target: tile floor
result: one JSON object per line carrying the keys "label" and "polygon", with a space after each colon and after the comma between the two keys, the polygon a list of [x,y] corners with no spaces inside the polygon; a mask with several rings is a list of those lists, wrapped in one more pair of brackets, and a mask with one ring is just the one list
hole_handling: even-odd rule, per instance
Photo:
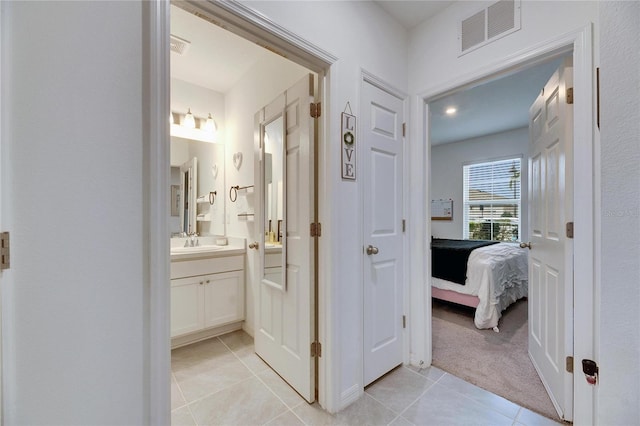
{"label": "tile floor", "polygon": [[399,367],[367,387],[363,397],[339,413],[332,415],[322,410],[317,403],[311,405],[306,402],[261,360],[253,351],[253,339],[243,331],[238,331],[172,351],[172,425],[399,425],[516,425],[520,426],[553,425],[558,424],[434,367],[421,370],[411,367]]}

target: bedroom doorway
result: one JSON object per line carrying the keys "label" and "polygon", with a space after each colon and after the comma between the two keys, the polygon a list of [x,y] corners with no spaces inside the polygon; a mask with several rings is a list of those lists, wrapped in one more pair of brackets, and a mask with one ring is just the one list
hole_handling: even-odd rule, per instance
{"label": "bedroom doorway", "polygon": [[[452,201],[452,216],[449,220],[431,222],[431,238],[462,239],[474,238],[468,227],[482,225],[489,230],[489,238],[475,235],[476,239],[512,240],[529,248],[540,244],[528,242],[539,236],[539,229],[527,226],[548,212],[532,209],[540,199],[528,193],[528,188],[539,189],[540,168],[535,156],[533,161],[527,161],[530,151],[529,107],[560,65],[562,58],[556,55],[501,76],[494,76],[459,89],[455,89],[429,103],[430,199],[437,202]],[[556,420],[572,420],[572,376],[565,372],[565,355],[573,355],[572,302],[572,284],[570,270],[567,278],[570,284],[555,309],[545,310],[542,303],[537,303],[531,315],[526,297],[504,310],[498,329],[480,330],[473,326],[475,304],[463,301],[470,294],[460,289],[461,297],[443,297],[472,307],[437,301],[443,290],[432,286],[432,364],[477,385]],[[521,178],[522,192],[519,197],[507,195],[507,189],[516,192],[514,181],[504,180],[508,186],[501,188],[493,182],[490,191],[480,186],[470,198],[463,170],[468,164],[509,162],[516,158],[522,159],[522,168],[517,170],[517,177]],[[564,319],[565,327],[545,339],[556,343],[548,353],[554,354],[554,367],[559,373],[552,379],[540,367],[540,355],[530,354],[529,347],[540,341],[538,330],[545,312]],[[564,214],[567,209],[563,205],[548,215],[564,230]],[[506,234],[495,231],[495,227],[512,226],[517,215],[517,230]],[[558,162],[550,173],[563,183],[565,176]],[[517,199],[522,215],[505,207]],[[474,205],[473,197],[484,200],[494,198],[483,206]],[[534,300],[541,300],[537,285]],[[532,268],[533,276],[539,278],[538,269]],[[547,101],[547,109],[559,107]],[[567,185],[567,196],[571,197],[571,185]],[[573,182],[573,177],[566,174],[567,182]],[[499,173],[499,169],[492,168],[490,174]],[[548,272],[545,276],[562,278]],[[482,182],[486,184],[487,176],[482,176]],[[562,268],[553,268],[546,271],[557,271]],[[534,328],[528,323],[534,318]],[[560,56],[571,56],[569,51]],[[534,180],[527,179],[533,172]],[[537,126],[535,115],[533,128]],[[487,192],[495,192],[489,198]],[[566,128],[572,130],[571,122]]]}

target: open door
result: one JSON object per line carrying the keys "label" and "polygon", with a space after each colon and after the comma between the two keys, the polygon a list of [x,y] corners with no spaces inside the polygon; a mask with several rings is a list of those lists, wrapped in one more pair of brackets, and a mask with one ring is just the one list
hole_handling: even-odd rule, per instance
{"label": "open door", "polygon": [[529,166],[529,225],[531,240],[529,245],[529,355],[561,418],[570,422],[573,417],[573,376],[567,370],[567,357],[573,357],[573,245],[571,237],[573,216],[573,190],[572,186],[573,164],[572,146],[573,140],[572,60],[569,56],[552,76],[530,109],[529,121],[530,139]]}
{"label": "open door", "polygon": [[256,307],[255,352],[266,362],[302,396],[309,402],[315,401],[315,354],[311,351],[315,337],[315,317],[314,240],[310,234],[310,225],[314,220],[315,193],[314,188],[314,165],[315,119],[310,116],[310,106],[314,99],[314,86],[313,75],[309,74],[256,114],[256,187],[258,204],[255,210],[256,233],[259,238],[249,247],[256,248],[259,256],[257,271],[259,284]]}

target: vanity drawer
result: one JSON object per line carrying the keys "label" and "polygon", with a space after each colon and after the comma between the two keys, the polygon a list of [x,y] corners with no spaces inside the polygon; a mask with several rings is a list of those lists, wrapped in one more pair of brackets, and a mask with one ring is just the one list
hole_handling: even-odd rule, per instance
{"label": "vanity drawer", "polygon": [[240,255],[235,256],[229,256],[210,258],[178,261],[171,262],[170,276],[172,279],[193,276],[231,271],[244,270],[244,256]]}

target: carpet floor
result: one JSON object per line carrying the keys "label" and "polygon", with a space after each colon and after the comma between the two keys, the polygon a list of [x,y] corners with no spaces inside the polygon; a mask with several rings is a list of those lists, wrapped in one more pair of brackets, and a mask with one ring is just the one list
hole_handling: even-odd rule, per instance
{"label": "carpet floor", "polygon": [[527,350],[528,344],[527,302],[525,298],[517,302],[504,311],[499,324],[500,333],[490,330],[478,330],[473,323],[475,309],[433,299],[432,325],[433,329],[433,365],[443,370],[524,407],[556,421],[560,420],[550,399],[529,358]]}

